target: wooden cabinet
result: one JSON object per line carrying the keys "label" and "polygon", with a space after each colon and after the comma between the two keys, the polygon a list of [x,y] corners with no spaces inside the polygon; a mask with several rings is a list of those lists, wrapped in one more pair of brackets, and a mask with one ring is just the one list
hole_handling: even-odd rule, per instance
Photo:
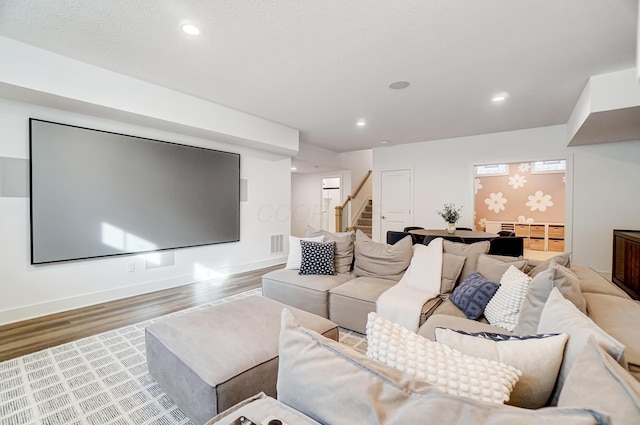
{"label": "wooden cabinet", "polygon": [[612,277],[613,282],[619,286],[635,299],[640,300],[640,231],[613,230],[613,254]]}
{"label": "wooden cabinet", "polygon": [[565,246],[565,228],[564,224],[554,223],[518,223],[508,222],[486,221],[486,231],[496,233],[501,230],[505,230],[514,231],[516,236],[523,237],[524,241],[524,247],[532,250],[564,252]]}

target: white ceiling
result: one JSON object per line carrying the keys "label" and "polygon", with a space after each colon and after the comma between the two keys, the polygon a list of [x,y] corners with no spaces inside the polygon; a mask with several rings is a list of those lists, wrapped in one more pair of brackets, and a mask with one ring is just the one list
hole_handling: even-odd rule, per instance
{"label": "white ceiling", "polygon": [[[383,139],[398,144],[566,123],[589,76],[635,67],[638,9],[637,0],[252,0],[0,0],[0,35],[262,117],[300,130],[302,142],[341,152],[378,147]],[[195,23],[203,31],[199,37],[187,36],[179,28],[183,22]],[[406,90],[390,90],[388,83],[403,79],[412,83]],[[492,104],[491,96],[502,91],[510,93],[503,104]],[[368,125],[362,129],[354,124],[363,117]]]}

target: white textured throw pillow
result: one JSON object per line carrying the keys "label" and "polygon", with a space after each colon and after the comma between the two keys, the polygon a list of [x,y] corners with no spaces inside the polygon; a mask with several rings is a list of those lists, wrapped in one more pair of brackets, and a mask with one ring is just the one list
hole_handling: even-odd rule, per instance
{"label": "white textured throw pillow", "polygon": [[299,270],[301,266],[302,258],[302,253],[300,241],[303,240],[307,241],[320,242],[324,242],[324,236],[312,237],[301,238],[293,236],[289,236],[289,253],[285,269]]}
{"label": "white textured throw pillow", "polygon": [[490,324],[503,328],[512,332],[517,325],[521,306],[526,296],[531,277],[511,265],[503,275],[500,281],[501,285],[493,297],[486,306],[484,314]]}
{"label": "white textured throw pillow", "polygon": [[374,311],[368,314],[367,333],[367,356],[416,378],[430,383],[447,393],[472,399],[498,403],[503,403],[509,400],[512,391],[521,374],[516,368],[498,362],[466,355],[445,345],[427,339],[379,316]]}
{"label": "white textured throw pillow", "polygon": [[563,358],[564,349],[568,338],[567,334],[554,334],[519,336],[481,333],[477,334],[469,334],[465,332],[442,328],[435,328],[436,341],[444,344],[465,354],[471,355],[508,364],[522,371],[522,375],[512,393],[508,404],[520,407],[535,409],[545,406],[553,390]]}

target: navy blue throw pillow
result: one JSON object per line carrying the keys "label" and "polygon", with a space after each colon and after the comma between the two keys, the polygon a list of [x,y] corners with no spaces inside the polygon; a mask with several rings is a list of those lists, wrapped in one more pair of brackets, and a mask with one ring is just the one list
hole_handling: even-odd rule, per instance
{"label": "navy blue throw pillow", "polygon": [[454,305],[464,311],[468,319],[476,320],[483,314],[486,306],[498,289],[500,284],[486,280],[480,273],[474,272],[465,279],[453,292],[450,298]]}
{"label": "navy blue throw pillow", "polygon": [[324,243],[320,242],[309,241],[301,240],[301,264],[299,272],[300,275],[335,275],[334,260],[335,242],[333,241]]}

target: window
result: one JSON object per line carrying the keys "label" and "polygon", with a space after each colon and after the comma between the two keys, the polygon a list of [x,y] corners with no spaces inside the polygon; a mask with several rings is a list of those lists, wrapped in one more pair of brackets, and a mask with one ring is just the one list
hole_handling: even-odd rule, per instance
{"label": "window", "polygon": [[566,170],[566,160],[549,160],[545,161],[537,161],[532,163],[532,174],[549,173],[554,173],[561,172]]}
{"label": "window", "polygon": [[488,165],[481,165],[475,166],[475,176],[503,175],[509,175],[509,164],[490,164]]}

